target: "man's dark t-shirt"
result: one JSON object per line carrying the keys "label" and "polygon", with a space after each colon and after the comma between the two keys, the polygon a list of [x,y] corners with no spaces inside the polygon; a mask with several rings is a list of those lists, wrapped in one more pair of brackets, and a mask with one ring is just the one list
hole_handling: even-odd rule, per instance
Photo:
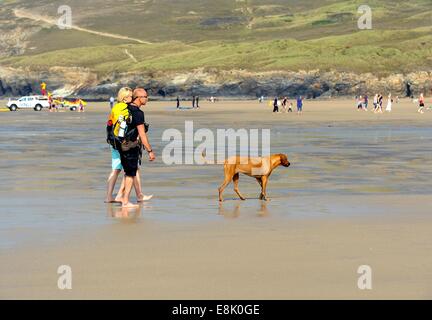
{"label": "man's dark t-shirt", "polygon": [[137,126],[142,125],[145,123],[145,119],[144,112],[134,105],[128,105],[129,112],[131,117],[131,123],[128,124],[128,132],[132,134],[128,135],[128,140],[132,141],[133,142],[137,140],[138,138],[138,133]]}
{"label": "man's dark t-shirt", "polygon": [[[138,146],[125,151],[119,150],[121,162],[126,176],[135,177],[137,172],[140,161],[140,151],[142,147]],[[128,125],[127,133],[126,136],[129,141],[133,142],[137,141],[138,137],[138,133],[137,126],[142,125],[145,123],[144,114],[137,106],[132,105],[128,105],[130,116],[131,121]]]}

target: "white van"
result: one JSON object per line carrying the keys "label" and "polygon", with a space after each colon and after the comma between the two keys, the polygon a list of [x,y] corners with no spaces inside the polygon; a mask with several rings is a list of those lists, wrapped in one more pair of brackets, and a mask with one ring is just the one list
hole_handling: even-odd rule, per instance
{"label": "white van", "polygon": [[7,106],[10,110],[11,111],[15,111],[18,109],[33,109],[36,111],[41,111],[43,107],[44,108],[48,108],[49,104],[48,97],[42,96],[25,96],[15,100],[14,100],[9,99],[8,103],[7,101]]}

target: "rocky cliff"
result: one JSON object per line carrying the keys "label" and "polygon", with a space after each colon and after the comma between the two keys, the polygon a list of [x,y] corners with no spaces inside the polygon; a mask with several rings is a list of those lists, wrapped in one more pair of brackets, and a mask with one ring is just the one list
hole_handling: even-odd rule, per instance
{"label": "rocky cliff", "polygon": [[380,78],[371,74],[359,74],[340,72],[301,71],[297,72],[283,71],[254,73],[241,70],[225,71],[209,69],[200,69],[185,73],[152,73],[144,74],[124,73],[115,73],[108,75],[98,75],[85,68],[73,68],[53,67],[48,70],[37,72],[30,70],[0,67],[0,97],[25,95],[39,92],[39,82],[44,81],[48,84],[49,90],[63,96],[79,96],[85,99],[106,99],[117,92],[120,87],[125,86],[135,87],[140,86],[147,88],[153,98],[168,98],[178,96],[186,97],[194,95],[239,98],[254,98],[263,95],[268,97],[277,96],[293,96],[302,95],[310,98],[348,96],[379,93],[386,94],[390,92],[395,95],[403,96],[417,95],[421,92],[432,94],[432,72],[421,71],[408,74],[397,74]]}

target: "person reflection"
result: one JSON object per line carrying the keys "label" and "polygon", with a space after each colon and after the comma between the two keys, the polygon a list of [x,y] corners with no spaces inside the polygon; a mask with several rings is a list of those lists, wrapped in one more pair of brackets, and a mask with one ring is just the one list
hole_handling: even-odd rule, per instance
{"label": "person reflection", "polygon": [[142,206],[131,208],[124,207],[120,206],[116,206],[111,204],[107,206],[107,213],[108,217],[112,218],[121,219],[135,220],[139,218],[141,214],[141,212]]}

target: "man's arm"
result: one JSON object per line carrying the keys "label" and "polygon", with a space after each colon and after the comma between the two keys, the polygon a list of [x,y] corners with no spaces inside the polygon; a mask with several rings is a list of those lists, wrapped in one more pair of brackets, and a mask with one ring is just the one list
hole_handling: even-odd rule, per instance
{"label": "man's arm", "polygon": [[143,123],[142,125],[138,125],[137,128],[140,139],[146,150],[148,151],[149,155],[149,160],[152,161],[155,159],[155,155],[149,142],[145,131]]}

